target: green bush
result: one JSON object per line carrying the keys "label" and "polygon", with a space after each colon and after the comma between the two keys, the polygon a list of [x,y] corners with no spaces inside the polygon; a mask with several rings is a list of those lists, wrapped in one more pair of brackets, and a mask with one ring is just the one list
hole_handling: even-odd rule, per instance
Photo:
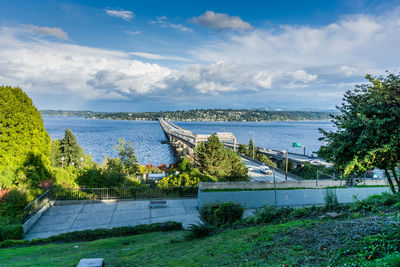
{"label": "green bush", "polygon": [[395,267],[400,266],[400,253],[398,252],[394,252],[396,253],[389,254],[382,258],[376,260],[367,265],[367,266],[372,267]]}
{"label": "green bush", "polygon": [[339,207],[339,204],[337,199],[336,192],[332,191],[333,190],[326,189],[325,196],[324,194],[325,209],[328,210],[334,210]]}
{"label": "green bush", "polygon": [[269,223],[277,221],[287,221],[289,217],[289,216],[294,210],[294,208],[287,207],[277,208],[274,207],[269,205],[265,205],[264,207],[255,210],[253,217],[255,219],[251,219],[256,223]]}
{"label": "green bush", "polygon": [[22,239],[23,237],[24,232],[22,224],[9,224],[7,225],[0,225],[0,241],[9,240],[15,240]]}
{"label": "green bush", "polygon": [[154,232],[161,232],[176,231],[183,230],[182,223],[178,222],[169,221],[167,222],[150,224],[146,224],[133,226],[121,227],[117,227],[110,229],[103,229],[87,230],[65,233],[59,235],[53,236],[46,238],[39,238],[31,240],[7,240],[0,243],[0,248],[32,245],[49,243],[56,242],[69,242],[90,241],[107,238],[128,236],[147,233]]}
{"label": "green bush", "polygon": [[216,227],[214,225],[206,224],[202,223],[204,224],[197,224],[199,225],[193,224],[192,223],[189,227],[189,233],[187,237],[189,239],[193,239],[205,237],[213,235],[216,231]]}
{"label": "green bush", "polygon": [[214,203],[203,206],[200,211],[200,219],[206,224],[214,225],[218,226],[227,225],[233,224],[234,222],[239,221],[242,217],[244,212],[244,208],[239,204],[234,203],[230,202],[223,203]]}
{"label": "green bush", "polygon": [[361,201],[355,201],[351,207],[352,210],[356,210],[356,211],[360,210],[365,211],[374,211],[391,207],[392,207],[398,210],[400,201],[399,194],[393,194],[385,192],[381,194],[372,195],[365,199]]}
{"label": "green bush", "polygon": [[25,194],[15,189],[9,191],[4,198],[4,202],[0,205],[0,216],[15,217],[21,217],[24,208],[28,203]]}

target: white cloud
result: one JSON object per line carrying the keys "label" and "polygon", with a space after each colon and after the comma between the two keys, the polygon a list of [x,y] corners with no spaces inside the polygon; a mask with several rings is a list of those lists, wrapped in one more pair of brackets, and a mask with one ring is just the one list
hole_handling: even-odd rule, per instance
{"label": "white cloud", "polygon": [[49,41],[38,39],[29,39],[29,36],[19,29],[9,28],[0,28],[0,81],[5,84],[20,86],[29,92],[56,94],[76,95],[84,99],[117,99],[128,98],[135,95],[146,94],[165,88],[161,81],[171,73],[171,69],[155,64],[151,64],[136,60],[132,60],[129,54],[123,52]]}
{"label": "white cloud", "polygon": [[148,53],[142,52],[132,52],[128,54],[147,59],[158,60],[166,60],[179,61],[188,62],[192,62],[192,60],[186,58],[175,56],[165,56],[157,54]]}
{"label": "white cloud", "polygon": [[130,35],[137,35],[141,34],[141,31],[137,30],[138,31],[123,31],[126,33]]}
{"label": "white cloud", "polygon": [[228,14],[220,13],[216,13],[212,11],[206,11],[204,14],[194,18],[193,19],[194,22],[203,26],[211,28],[217,30],[229,29],[236,30],[245,30],[252,29],[252,26],[247,22],[243,21],[240,17],[236,16],[229,16]]}
{"label": "white cloud", "polygon": [[152,23],[161,26],[159,27],[168,28],[177,29],[177,30],[185,32],[192,32],[192,29],[180,24],[176,24],[168,22],[166,16],[161,16],[152,21]]}
{"label": "white cloud", "polygon": [[257,65],[236,64],[231,62],[219,62],[206,65],[199,65],[197,64],[188,66],[178,71],[173,72],[164,81],[168,88],[175,88],[181,90],[187,90],[193,93],[208,94],[215,94],[227,92],[240,92],[259,91],[267,89],[280,88],[285,88],[301,87],[317,79],[317,75],[308,73],[301,69],[291,72],[281,72],[277,71],[273,72],[265,70],[263,66]]}
{"label": "white cloud", "polygon": [[[312,68],[322,70],[329,67],[332,72],[339,74],[338,70],[347,75],[355,74],[357,69],[361,74],[372,70],[399,67],[400,53],[395,53],[400,45],[400,19],[399,10],[392,13],[377,17],[360,15],[350,16],[331,24],[317,27],[303,26],[283,25],[278,28],[263,30],[259,29],[243,34],[231,34],[224,40],[214,40],[206,42],[202,45],[194,48],[189,52],[193,57],[206,62],[229,61],[244,64],[266,64],[269,68],[289,71]],[[347,66],[346,72],[342,66]]]}
{"label": "white cloud", "polygon": [[109,9],[105,10],[108,15],[115,17],[120,18],[126,21],[129,21],[135,17],[134,13],[132,11],[124,10],[107,10]]}
{"label": "white cloud", "polygon": [[27,25],[27,29],[28,28],[34,31],[43,35],[53,36],[54,37],[65,40],[68,40],[68,34],[60,28],[52,27],[41,27],[34,25]]}

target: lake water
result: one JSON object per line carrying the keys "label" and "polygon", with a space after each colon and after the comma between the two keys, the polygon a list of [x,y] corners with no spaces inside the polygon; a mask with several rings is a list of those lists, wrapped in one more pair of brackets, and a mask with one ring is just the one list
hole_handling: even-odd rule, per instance
{"label": "lake water", "polygon": [[[108,120],[87,119],[76,117],[55,117],[43,116],[45,126],[52,139],[63,137],[65,128],[71,128],[86,153],[91,153],[94,160],[101,163],[107,154],[112,157],[116,157],[116,153],[113,148],[117,143],[118,138],[120,137],[133,142],[138,161],[143,164],[150,163],[154,165],[158,165],[162,163],[168,164],[174,162],[173,154],[169,145],[161,142],[167,140],[158,122],[156,121],[130,121]],[[321,143],[318,139],[321,135],[319,134],[318,127],[327,130],[333,129],[332,124],[328,121],[302,121],[300,122],[174,122],[184,128],[199,134],[208,134],[218,132],[232,132],[236,137],[239,143],[248,143],[254,132],[255,142],[257,146],[280,150],[287,149],[292,152],[303,153],[303,148],[295,148],[291,147],[293,142],[300,142],[306,146],[306,153],[309,154],[320,147]]]}

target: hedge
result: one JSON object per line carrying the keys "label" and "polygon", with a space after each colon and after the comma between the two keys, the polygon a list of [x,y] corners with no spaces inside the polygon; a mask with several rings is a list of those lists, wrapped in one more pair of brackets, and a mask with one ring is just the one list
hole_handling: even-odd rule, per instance
{"label": "hedge", "polygon": [[110,229],[103,229],[87,230],[65,233],[59,235],[53,236],[46,238],[38,238],[31,240],[7,240],[0,243],[0,248],[12,247],[21,246],[27,246],[32,245],[49,243],[56,242],[69,242],[90,241],[107,238],[128,236],[147,233],[154,232],[165,232],[172,231],[183,230],[182,223],[169,221],[168,222],[149,224],[145,224],[134,226],[121,227],[117,227]]}
{"label": "hedge", "polygon": [[23,225],[21,224],[11,224],[7,225],[0,225],[0,241],[15,239],[22,239],[24,234]]}

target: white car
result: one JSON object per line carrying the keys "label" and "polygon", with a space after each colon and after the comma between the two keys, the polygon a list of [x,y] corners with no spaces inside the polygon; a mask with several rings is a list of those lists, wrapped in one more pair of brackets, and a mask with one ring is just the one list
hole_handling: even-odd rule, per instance
{"label": "white car", "polygon": [[265,166],[261,166],[260,168],[260,172],[265,173],[263,174],[271,175],[273,174],[272,171],[269,167]]}

